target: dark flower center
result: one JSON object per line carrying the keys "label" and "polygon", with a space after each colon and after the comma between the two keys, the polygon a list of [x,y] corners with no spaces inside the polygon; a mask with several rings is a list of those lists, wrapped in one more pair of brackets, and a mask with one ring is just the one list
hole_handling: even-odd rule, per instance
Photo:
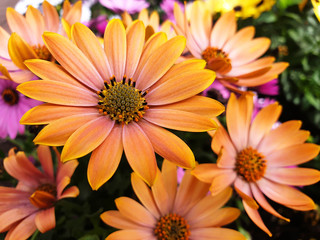
{"label": "dark flower center", "polygon": [[47,183],[39,186],[29,198],[30,202],[35,206],[41,209],[52,207],[56,201],[57,191],[56,186],[52,184]]}
{"label": "dark flower center", "polygon": [[154,232],[157,238],[157,240],[181,240],[179,239],[187,240],[189,239],[190,233],[189,226],[184,218],[176,214],[171,213],[164,216],[159,219],[154,230]]}
{"label": "dark flower center", "polygon": [[99,112],[104,115],[108,115],[111,119],[116,121],[118,123],[127,124],[133,121],[138,122],[143,116],[145,112],[148,108],[145,98],[147,91],[143,92],[135,88],[135,82],[133,82],[131,78],[127,79],[125,75],[121,82],[117,82],[114,76],[110,79],[110,83],[106,82],[105,81],[104,88],[97,92],[99,99],[98,103],[99,107]]}
{"label": "dark flower center", "polygon": [[40,59],[45,60],[51,61],[53,58],[53,57],[49,51],[46,46],[38,44],[39,45],[35,45],[32,47],[35,52]]}
{"label": "dark flower center", "polygon": [[236,158],[236,162],[235,169],[238,174],[239,175],[243,177],[247,182],[254,182],[258,180],[263,177],[266,169],[266,161],[264,156],[255,149],[249,147],[239,152]]}
{"label": "dark flower center", "polygon": [[3,100],[8,104],[12,106],[13,105],[17,104],[19,101],[19,97],[18,93],[15,89],[9,88],[7,88],[3,90],[2,95]]}

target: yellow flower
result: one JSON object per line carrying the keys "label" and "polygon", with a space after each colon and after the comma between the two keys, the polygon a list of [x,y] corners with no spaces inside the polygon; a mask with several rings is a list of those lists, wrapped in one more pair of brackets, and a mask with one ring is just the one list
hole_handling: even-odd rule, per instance
{"label": "yellow flower", "polygon": [[278,119],[282,109],[278,103],[274,103],[262,109],[252,121],[253,103],[253,95],[247,94],[242,96],[238,99],[232,94],[227,105],[226,116],[226,120],[229,134],[221,125],[212,137],[212,149],[218,156],[217,164],[202,164],[197,166],[193,172],[196,177],[205,182],[211,183],[211,191],[214,195],[219,193],[229,186],[233,185],[238,194],[242,197],[245,210],[256,225],[271,236],[270,232],[264,224],[257,210],[259,205],[264,209],[275,216],[288,221],[290,221],[275,211],[264,196],[265,195],[270,199],[289,208],[297,210],[305,211],[314,209],[315,205],[311,198],[301,192],[292,186],[301,186],[313,184],[320,180],[320,171],[312,169],[295,167],[297,165],[307,162],[318,155],[320,147],[317,145],[309,143],[304,143],[309,135],[308,131],[300,130],[301,125],[301,121],[290,121],[280,124],[277,128],[271,129]]}
{"label": "yellow flower", "polygon": [[217,126],[210,118],[224,111],[223,105],[215,100],[195,95],[207,88],[214,81],[214,72],[204,69],[205,64],[204,60],[192,60],[173,65],[185,47],[185,37],[179,36],[167,40],[166,35],[161,32],[154,35],[145,43],[145,27],[141,21],[135,21],[126,30],[119,19],[113,19],[108,23],[104,37],[104,49],[92,32],[84,24],[76,23],[72,28],[72,42],[58,34],[52,33],[44,33],[45,44],[60,65],[41,60],[30,60],[25,64],[44,80],[25,82],[17,87],[18,91],[30,97],[48,103],[29,110],[21,119],[22,124],[47,124],[34,140],[35,143],[56,146],[65,145],[62,151],[62,161],[81,157],[92,152],[88,167],[88,179],[92,189],[97,189],[109,179],[117,169],[123,150],[132,169],[144,179],[149,185],[153,185],[157,169],[155,152],[182,167],[193,168],[195,164],[194,156],[189,147],[179,138],[164,128],[195,132],[207,131]]}
{"label": "yellow flower", "polygon": [[272,80],[285,70],[288,64],[283,62],[275,63],[274,57],[266,57],[260,58],[268,49],[270,45],[270,39],[265,37],[253,38],[255,30],[253,26],[246,27],[237,32],[236,29],[237,27],[235,15],[233,11],[223,14],[212,27],[212,17],[202,1],[195,1],[191,6],[191,15],[190,22],[176,3],[174,11],[176,23],[175,28],[177,34],[186,36],[187,40],[187,47],[191,54],[194,58],[206,60],[208,68],[216,72],[218,80],[226,87],[237,90],[235,86],[244,86],[248,87],[259,86]]}
{"label": "yellow flower", "polygon": [[4,168],[10,175],[18,180],[17,188],[6,187],[0,186],[0,232],[8,232],[5,239],[7,240],[28,239],[37,229],[42,233],[46,232],[54,228],[56,224],[55,215],[55,203],[61,199],[66,198],[73,198],[79,196],[79,189],[75,186],[65,189],[70,182],[71,177],[78,164],[78,160],[73,160],[65,164],[61,164],[59,154],[56,150],[56,156],[58,164],[56,175],[54,171],[53,163],[50,149],[46,146],[38,146],[37,151],[38,157],[41,165],[42,171],[36,168],[27,157],[24,152],[20,151],[16,153],[11,149],[8,157],[4,159]]}
{"label": "yellow flower", "polygon": [[[60,32],[60,22],[58,13],[55,7],[46,1],[44,1],[42,6],[43,10],[43,14],[37,9],[29,5],[29,6],[24,17],[12,8],[7,8],[7,22],[12,33],[11,37],[4,29],[0,27],[0,70],[2,74],[0,78],[8,79],[20,83],[36,79],[38,78],[25,66],[24,61],[30,59],[43,59],[51,61],[55,60],[45,46],[41,35],[46,31],[56,32]],[[79,1],[73,6],[70,5],[69,1],[65,1],[63,7],[62,23],[67,32],[71,25],[80,20],[81,14],[81,1]]]}
{"label": "yellow flower", "polygon": [[237,17],[246,18],[251,17],[258,18],[261,14],[263,12],[271,10],[272,6],[277,2],[274,0],[252,0],[248,1],[236,0],[206,0],[205,4],[208,10],[212,13],[220,12],[224,13],[229,11],[234,10]]}
{"label": "yellow flower", "polygon": [[312,4],[314,8],[314,12],[319,22],[320,22],[320,2],[316,0],[311,0]]}
{"label": "yellow flower", "polygon": [[113,233],[108,236],[105,240],[134,239],[163,240],[172,239],[196,240],[207,239],[222,239],[235,240],[245,240],[245,237],[240,233],[234,230],[220,227],[235,221],[241,213],[238,209],[229,207],[221,208],[230,198],[232,191],[230,188],[223,191],[216,196],[207,195],[209,185],[199,181],[190,174],[190,170],[187,170],[179,186],[177,184],[177,167],[164,159],[162,168],[162,172],[159,171],[156,181],[151,189],[133,172],[131,179],[132,186],[136,195],[142,203],[141,204],[130,198],[125,197],[121,197],[115,200],[118,211],[107,211],[101,214],[101,218],[105,223],[121,230]]}

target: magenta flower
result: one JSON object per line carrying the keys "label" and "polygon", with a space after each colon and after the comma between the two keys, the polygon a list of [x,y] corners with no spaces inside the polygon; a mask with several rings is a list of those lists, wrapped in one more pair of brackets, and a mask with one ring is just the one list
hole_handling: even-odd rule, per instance
{"label": "magenta flower", "polygon": [[20,124],[19,121],[23,114],[30,109],[40,104],[41,102],[26,97],[22,94],[16,91],[16,87],[18,84],[9,80],[0,79],[0,91],[1,95],[0,100],[0,138],[4,138],[8,136],[12,139],[16,138],[18,131],[20,134],[24,133],[25,126]]}
{"label": "magenta flower", "polygon": [[180,2],[175,0],[163,0],[160,5],[161,8],[164,12],[166,16],[166,19],[168,19],[174,22],[175,22],[174,13],[173,14],[174,4],[175,2],[179,5],[181,9],[184,9],[184,5]]}
{"label": "magenta flower", "polygon": [[141,11],[142,9],[147,8],[149,7],[149,3],[144,0],[99,0],[100,4],[113,11],[116,13],[121,13],[125,11],[126,11],[130,14],[133,14]]}
{"label": "magenta flower", "polygon": [[[212,95],[208,92],[213,92],[217,93],[213,95],[221,95],[222,98],[226,100],[229,99],[230,95],[230,90],[228,89],[218,81],[214,81],[208,88],[204,90],[202,94],[205,96],[209,96]],[[221,101],[223,100],[218,99]]]}
{"label": "magenta flower", "polygon": [[101,15],[97,17],[93,19],[92,18],[89,22],[83,23],[92,30],[96,30],[100,36],[103,36],[106,27],[108,22],[107,17],[106,15]]}
{"label": "magenta flower", "polygon": [[278,79],[273,79],[273,80],[264,84],[254,88],[254,90],[258,92],[259,93],[266,95],[275,96],[279,94],[279,90]]}

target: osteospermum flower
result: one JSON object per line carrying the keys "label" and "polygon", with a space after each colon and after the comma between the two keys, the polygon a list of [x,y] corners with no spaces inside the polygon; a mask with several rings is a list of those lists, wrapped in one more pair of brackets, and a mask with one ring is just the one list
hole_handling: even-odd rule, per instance
{"label": "osteospermum flower", "polygon": [[1,93],[0,100],[0,138],[4,138],[8,136],[12,139],[15,139],[18,133],[24,133],[25,127],[19,123],[19,121],[23,114],[33,107],[35,107],[41,103],[37,101],[26,97],[22,94],[16,91],[17,84],[9,80],[0,79],[0,95]]}
{"label": "osteospermum flower", "polygon": [[246,27],[236,32],[237,25],[234,11],[223,14],[212,27],[212,16],[206,8],[204,3],[200,1],[194,1],[190,7],[190,22],[176,3],[174,11],[176,22],[175,29],[177,34],[186,36],[187,40],[187,47],[191,54],[194,58],[206,60],[208,68],[216,72],[218,80],[224,85],[235,90],[235,86],[240,86],[251,87],[260,85],[268,82],[272,80],[279,74],[284,71],[288,64],[283,62],[275,63],[274,57],[265,57],[258,59],[261,56],[268,50],[270,43],[270,39],[263,37],[253,39],[255,29],[251,26]]}
{"label": "osteospermum flower", "polygon": [[251,123],[251,118],[253,110],[253,98],[251,94],[242,95],[238,100],[233,93],[228,103],[226,113],[226,120],[229,134],[221,125],[213,136],[212,143],[212,149],[218,156],[217,164],[202,164],[196,167],[193,174],[201,180],[212,184],[210,190],[214,194],[218,194],[232,184],[235,189],[242,198],[244,207],[246,212],[256,225],[271,236],[270,232],[264,224],[257,210],[259,205],[264,209],[275,216],[283,219],[288,220],[273,209],[265,197],[285,206],[296,210],[307,211],[315,208],[314,201],[293,186],[303,186],[313,184],[320,180],[320,171],[307,168],[291,167],[307,162],[317,156],[319,152],[319,146],[311,143],[304,143],[309,135],[308,131],[300,130],[301,122],[292,120],[281,124],[274,129],[272,129],[281,112],[281,106],[277,103],[270,104],[259,112]]}
{"label": "osteospermum flower", "polygon": [[35,143],[56,146],[65,145],[62,151],[62,161],[80,157],[92,152],[88,167],[88,179],[92,189],[97,189],[113,175],[120,161],[123,150],[132,169],[151,185],[156,177],[157,167],[154,152],[185,168],[192,168],[195,164],[193,153],[183,141],[162,127],[179,130],[197,132],[215,128],[215,124],[210,118],[224,111],[223,105],[214,100],[196,95],[210,85],[214,79],[214,72],[203,69],[206,63],[201,60],[192,60],[173,65],[185,47],[185,37],[179,36],[167,40],[165,33],[154,34],[145,44],[145,27],[141,21],[135,21],[126,31],[120,19],[112,19],[107,26],[104,38],[104,49],[91,31],[81,23],[73,25],[72,34],[74,44],[67,39],[55,33],[44,33],[44,39],[47,47],[61,66],[42,60],[28,60],[26,65],[44,80],[28,82],[18,85],[18,90],[30,97],[49,103],[32,109],[23,116],[21,122],[25,124],[47,124],[34,140]]}
{"label": "osteospermum flower", "polygon": [[[156,32],[165,32],[168,38],[169,39],[170,39],[175,36],[176,36],[175,32],[172,27],[172,23],[168,20],[164,21],[160,26],[160,19],[159,15],[157,11],[153,11],[149,16],[148,10],[147,9],[143,9],[139,12],[138,17],[138,19],[142,21],[146,27],[146,40]],[[129,26],[133,21],[131,16],[128,12],[124,12],[122,15],[122,20],[125,26]]]}
{"label": "osteospermum flower", "polygon": [[[37,9],[30,5],[27,10],[25,17],[12,8],[8,8],[6,13],[8,24],[12,33],[11,35],[2,28],[0,26],[0,70],[2,74],[0,78],[8,79],[20,83],[32,80],[37,79],[37,76],[30,72],[24,63],[25,60],[32,59],[43,59],[51,61],[55,61],[43,42],[42,35],[44,31],[60,32],[60,22],[58,13],[54,6],[45,1],[42,6],[43,10],[43,14]],[[62,23],[67,32],[71,25],[80,20],[81,14],[81,1],[79,1],[73,6],[70,5],[69,1],[65,1],[63,7]]]}
{"label": "osteospermum flower", "polygon": [[5,187],[0,186],[0,232],[8,232],[4,240],[28,239],[37,229],[43,233],[54,228],[56,224],[54,206],[57,201],[64,198],[76,197],[79,193],[78,187],[73,186],[65,190],[78,163],[75,159],[65,164],[60,163],[59,157],[57,154],[58,167],[55,175],[50,149],[46,146],[39,146],[37,149],[38,156],[43,172],[36,168],[26,156],[25,153],[20,151],[16,153],[11,149],[8,157],[4,159],[4,168],[10,175],[18,180],[17,188]]}
{"label": "osteospermum flower", "polygon": [[221,227],[234,221],[239,216],[240,212],[238,209],[229,207],[221,208],[230,198],[232,191],[230,188],[223,191],[216,196],[207,195],[209,185],[201,182],[191,175],[189,170],[186,171],[179,186],[177,186],[177,171],[176,166],[169,162],[164,160],[161,173],[160,170],[156,180],[151,190],[134,172],[131,177],[131,182],[135,193],[141,202],[141,204],[130,198],[125,197],[121,197],[115,200],[118,211],[113,210],[102,213],[101,218],[105,223],[121,230],[110,234],[106,240],[133,239],[163,240],[174,239],[194,240],[207,239],[213,239],[244,240],[245,238],[242,234],[234,230]]}
{"label": "osteospermum flower", "polygon": [[129,12],[127,13],[133,14],[138,12],[145,8],[147,8],[149,7],[149,3],[147,1],[143,0],[99,0],[100,4],[104,6],[109,9],[110,9],[116,13]]}

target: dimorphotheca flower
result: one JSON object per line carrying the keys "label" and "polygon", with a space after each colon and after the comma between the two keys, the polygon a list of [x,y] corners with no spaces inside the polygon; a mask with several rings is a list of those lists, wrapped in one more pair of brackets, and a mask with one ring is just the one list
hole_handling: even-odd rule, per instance
{"label": "dimorphotheca flower", "polygon": [[[2,74],[0,78],[8,79],[20,83],[32,80],[37,79],[37,76],[30,72],[24,63],[25,60],[32,59],[43,59],[51,61],[54,61],[54,59],[44,44],[42,37],[43,32],[47,31],[56,32],[61,32],[59,16],[57,11],[54,6],[45,1],[42,6],[43,10],[43,14],[37,9],[30,5],[28,8],[25,16],[23,16],[12,8],[7,8],[7,21],[12,33],[11,37],[4,29],[0,27],[0,70]],[[68,34],[71,25],[80,20],[81,14],[81,1],[79,1],[73,6],[70,5],[69,1],[65,1],[63,7],[62,23]]]}
{"label": "dimorphotheca flower", "polygon": [[318,145],[310,143],[304,143],[309,135],[308,131],[300,130],[301,125],[300,121],[289,121],[281,124],[273,130],[272,127],[279,117],[281,110],[281,106],[277,103],[271,104],[261,110],[251,123],[251,118],[253,110],[253,98],[251,94],[242,95],[238,100],[232,93],[227,106],[226,115],[226,120],[229,134],[221,125],[213,136],[212,143],[212,149],[218,156],[217,164],[202,164],[197,166],[193,172],[196,177],[205,182],[211,183],[210,191],[214,194],[218,194],[228,186],[233,185],[235,189],[242,198],[244,207],[247,213],[256,225],[271,236],[270,232],[264,224],[257,210],[259,205],[273,215],[286,220],[288,219],[280,215],[268,202],[265,196],[272,200],[289,208],[297,210],[305,211],[314,209],[315,206],[313,200],[293,186],[301,186],[313,184],[320,180],[320,171],[307,168],[291,167],[307,162],[317,156],[320,148]]}
{"label": "dimorphotheca flower", "polygon": [[65,189],[69,183],[74,171],[78,164],[76,160],[69,161],[68,163],[62,164],[57,154],[58,167],[55,175],[50,149],[46,146],[39,146],[37,149],[38,156],[43,172],[36,168],[26,156],[24,152],[20,152],[15,153],[13,148],[9,152],[9,156],[4,159],[4,168],[10,175],[18,180],[17,188],[5,187],[0,186],[0,232],[8,232],[4,240],[28,239],[37,229],[43,233],[54,228],[56,223],[55,216],[54,206],[57,201],[64,198],[74,197],[78,196],[79,192],[78,188],[74,186]]}
{"label": "dimorphotheca flower", "polygon": [[216,196],[207,195],[209,184],[201,182],[191,175],[189,170],[186,171],[179,186],[177,183],[177,171],[176,166],[165,160],[162,167],[162,172],[159,172],[156,180],[151,190],[134,172],[131,177],[131,182],[135,193],[141,202],[141,204],[130,198],[125,197],[121,197],[115,200],[118,211],[108,211],[101,214],[101,218],[105,223],[121,230],[111,234],[105,239],[109,240],[130,239],[164,240],[175,239],[191,240],[210,239],[245,240],[245,238],[242,234],[234,230],[221,227],[234,221],[241,213],[238,209],[229,207],[221,208],[231,197],[232,189],[226,189]]}
{"label": "dimorphotheca flower", "polygon": [[40,102],[26,97],[22,94],[15,90],[18,84],[10,80],[0,79],[0,95],[1,93],[0,100],[0,138],[4,138],[8,136],[12,139],[16,138],[18,131],[20,134],[24,133],[25,127],[19,123],[20,120],[24,113],[25,113],[30,109],[40,104]]}
{"label": "dimorphotheca flower", "polygon": [[204,69],[205,64],[204,60],[192,60],[173,65],[185,47],[185,37],[179,36],[167,40],[166,35],[160,32],[152,36],[145,43],[145,27],[141,21],[136,21],[125,30],[120,19],[113,19],[108,23],[104,37],[104,49],[91,31],[82,24],[76,23],[72,29],[73,43],[56,33],[45,33],[44,38],[46,45],[54,57],[62,66],[43,60],[28,60],[26,65],[44,80],[27,82],[18,86],[18,90],[30,97],[48,103],[32,109],[23,116],[21,122],[25,124],[47,124],[34,140],[36,143],[56,146],[65,145],[62,151],[62,161],[78,158],[92,152],[88,167],[88,179],[92,189],[97,189],[113,175],[124,151],[131,168],[152,186],[157,172],[155,152],[182,167],[193,168],[195,164],[194,156],[189,147],[179,138],[164,128],[195,132],[204,131],[215,128],[215,123],[210,119],[224,111],[223,105],[215,100],[200,96],[194,96],[209,86],[214,81],[214,72]]}
{"label": "dimorphotheca flower", "polygon": [[187,20],[187,17],[176,3],[174,11],[176,23],[175,28],[177,34],[186,36],[187,40],[187,47],[191,54],[194,58],[206,60],[208,68],[216,72],[218,80],[224,85],[232,89],[237,90],[234,86],[242,86],[249,87],[258,86],[273,80],[279,74],[285,70],[288,64],[283,62],[275,63],[274,57],[266,57],[260,58],[268,49],[270,45],[270,39],[265,37],[253,38],[255,30],[253,26],[246,27],[237,32],[237,25],[234,11],[229,12],[222,15],[212,27],[212,16],[202,1],[194,1],[190,7],[190,21]]}

